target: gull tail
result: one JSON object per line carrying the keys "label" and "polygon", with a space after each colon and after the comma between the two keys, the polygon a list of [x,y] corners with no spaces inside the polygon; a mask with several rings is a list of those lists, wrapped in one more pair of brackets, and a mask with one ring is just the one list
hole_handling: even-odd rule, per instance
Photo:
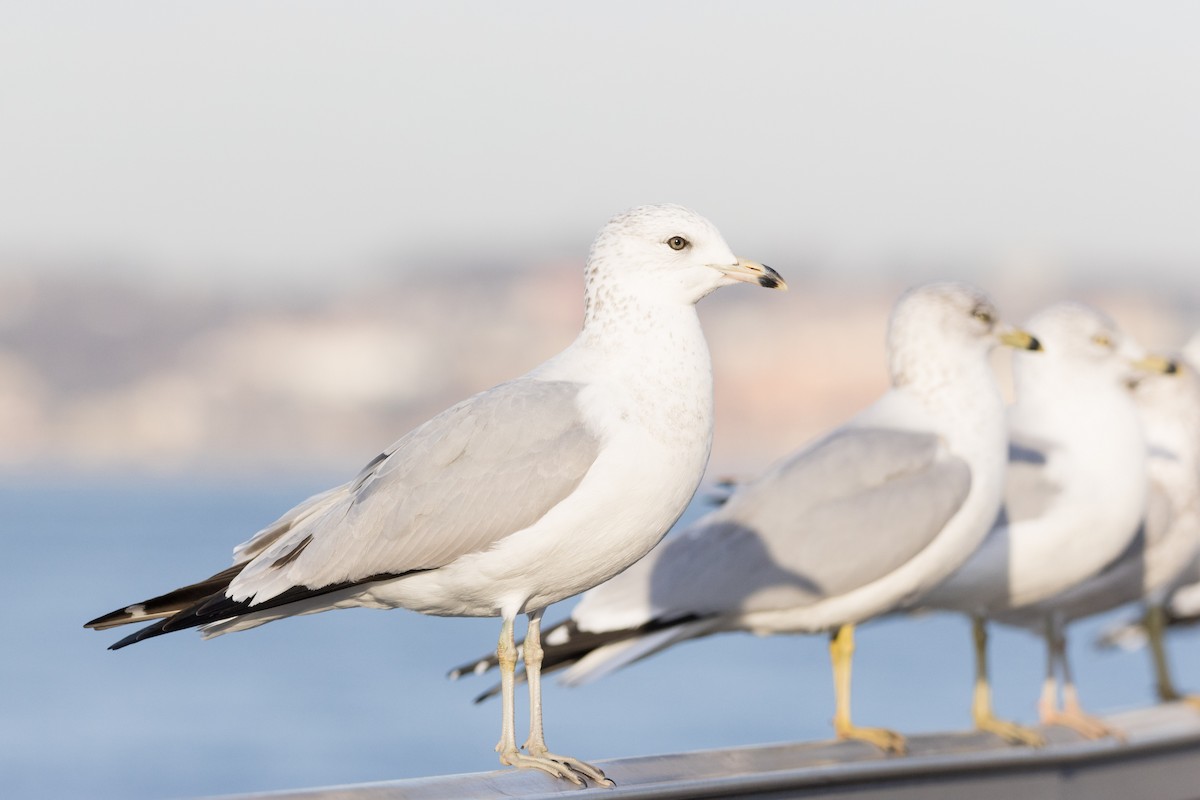
{"label": "gull tail", "polygon": [[560,681],[565,686],[579,686],[602,678],[624,667],[646,658],[679,642],[712,633],[711,620],[692,618],[685,620],[676,620],[668,626],[655,630],[641,633],[635,637],[610,642],[592,650],[574,662],[563,674]]}
{"label": "gull tail", "polygon": [[122,625],[170,617],[225,590],[246,564],[242,563],[233,566],[204,580],[147,600],[116,610],[85,623],[84,627],[96,630],[104,630]]}
{"label": "gull tail", "polygon": [[[119,609],[85,623],[84,627],[101,630],[131,623],[157,620],[111,645],[109,650],[116,650],[163,634],[200,626],[214,626],[213,636],[226,629],[215,624],[243,617],[255,618],[247,627],[294,613],[308,613],[325,608],[306,609],[302,612],[290,610],[264,619],[264,612],[283,607],[302,608],[305,601],[377,581],[396,578],[408,573],[384,573],[315,588],[293,586],[261,603],[248,600],[235,601],[225,595],[229,585],[249,562],[242,562],[206,579],[149,600]],[[239,629],[235,626],[225,626],[230,630]]]}
{"label": "gull tail", "polygon": [[[654,620],[639,627],[597,632],[582,631],[574,620],[568,619],[544,631],[542,641],[544,653],[542,668],[543,674],[563,670],[562,684],[575,687],[590,682],[653,654],[679,641],[712,633],[712,618],[690,615],[666,621]],[[453,680],[469,673],[484,674],[499,664],[494,653],[485,657],[459,666],[449,671],[448,677]],[[473,700],[479,703],[499,693],[500,685],[494,685]],[[522,672],[517,679],[525,680]]]}
{"label": "gull tail", "polygon": [[242,606],[226,599],[225,591],[247,563],[242,561],[208,578],[147,600],[121,608],[85,623],[84,627],[99,630],[103,630],[128,624],[157,620],[113,644],[108,649],[114,650],[176,630],[197,626],[213,620],[212,610],[217,607],[222,611],[231,611],[224,606]]}

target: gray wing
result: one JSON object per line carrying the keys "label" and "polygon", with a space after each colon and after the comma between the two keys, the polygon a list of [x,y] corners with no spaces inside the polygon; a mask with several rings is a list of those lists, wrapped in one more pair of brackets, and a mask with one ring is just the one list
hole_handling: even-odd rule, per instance
{"label": "gray wing", "polygon": [[725,505],[707,515],[679,535],[666,539],[652,554],[625,573],[588,593],[575,616],[586,629],[604,629],[611,621],[626,624],[637,616],[647,619],[798,607],[863,586],[893,571],[924,549],[965,502],[972,481],[966,462],[947,453],[936,435],[893,430],[848,428],[839,431],[780,465],[762,478],[738,489]]}
{"label": "gray wing", "polygon": [[1048,446],[1040,443],[1015,441],[1010,443],[1003,503],[997,525],[1014,524],[1041,516],[1052,506],[1061,492],[1061,487],[1047,476],[1046,466],[1049,454]]}
{"label": "gray wing", "polygon": [[249,562],[231,585],[229,596],[239,600],[253,596],[258,603],[297,585],[311,588],[440,567],[533,524],[575,490],[597,457],[600,442],[584,423],[575,402],[582,385],[522,378],[467,399],[409,433],[369,464],[352,482],[306,501],[235,551],[235,558]]}

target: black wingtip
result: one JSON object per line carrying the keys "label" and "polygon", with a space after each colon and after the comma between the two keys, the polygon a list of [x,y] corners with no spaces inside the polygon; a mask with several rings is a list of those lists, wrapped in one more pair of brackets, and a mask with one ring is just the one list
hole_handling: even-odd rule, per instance
{"label": "black wingtip", "polygon": [[162,635],[168,632],[167,625],[171,618],[158,621],[139,629],[116,642],[106,649],[114,651],[145,640],[151,638]]}
{"label": "black wingtip", "polygon": [[129,607],[125,607],[93,619],[83,624],[84,629],[104,630],[103,629],[120,625],[124,623],[130,615],[129,611]]}

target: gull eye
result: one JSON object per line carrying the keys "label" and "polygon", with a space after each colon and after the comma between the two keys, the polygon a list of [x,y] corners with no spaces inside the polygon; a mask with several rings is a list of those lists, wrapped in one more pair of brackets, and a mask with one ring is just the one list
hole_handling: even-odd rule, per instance
{"label": "gull eye", "polygon": [[976,308],[972,313],[973,316],[984,324],[989,325],[993,324],[994,320],[992,313],[984,308]]}
{"label": "gull eye", "polygon": [[673,236],[666,242],[670,248],[676,251],[680,251],[685,249],[690,246],[690,242],[681,236]]}
{"label": "gull eye", "polygon": [[1092,341],[1098,345],[1111,350],[1114,346],[1114,341],[1107,333],[1098,333],[1092,336]]}

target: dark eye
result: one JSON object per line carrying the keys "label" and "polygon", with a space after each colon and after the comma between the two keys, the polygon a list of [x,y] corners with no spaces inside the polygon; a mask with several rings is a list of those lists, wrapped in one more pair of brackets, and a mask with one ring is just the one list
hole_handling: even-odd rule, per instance
{"label": "dark eye", "polygon": [[1105,333],[1097,333],[1092,338],[1093,342],[1102,347],[1109,349],[1111,349],[1115,346],[1112,337]]}
{"label": "dark eye", "polygon": [[993,316],[987,309],[981,308],[976,308],[972,313],[975,318],[988,325],[991,325],[994,321]]}
{"label": "dark eye", "polygon": [[690,242],[681,236],[674,236],[667,240],[667,243],[672,250],[680,251],[690,246]]}

